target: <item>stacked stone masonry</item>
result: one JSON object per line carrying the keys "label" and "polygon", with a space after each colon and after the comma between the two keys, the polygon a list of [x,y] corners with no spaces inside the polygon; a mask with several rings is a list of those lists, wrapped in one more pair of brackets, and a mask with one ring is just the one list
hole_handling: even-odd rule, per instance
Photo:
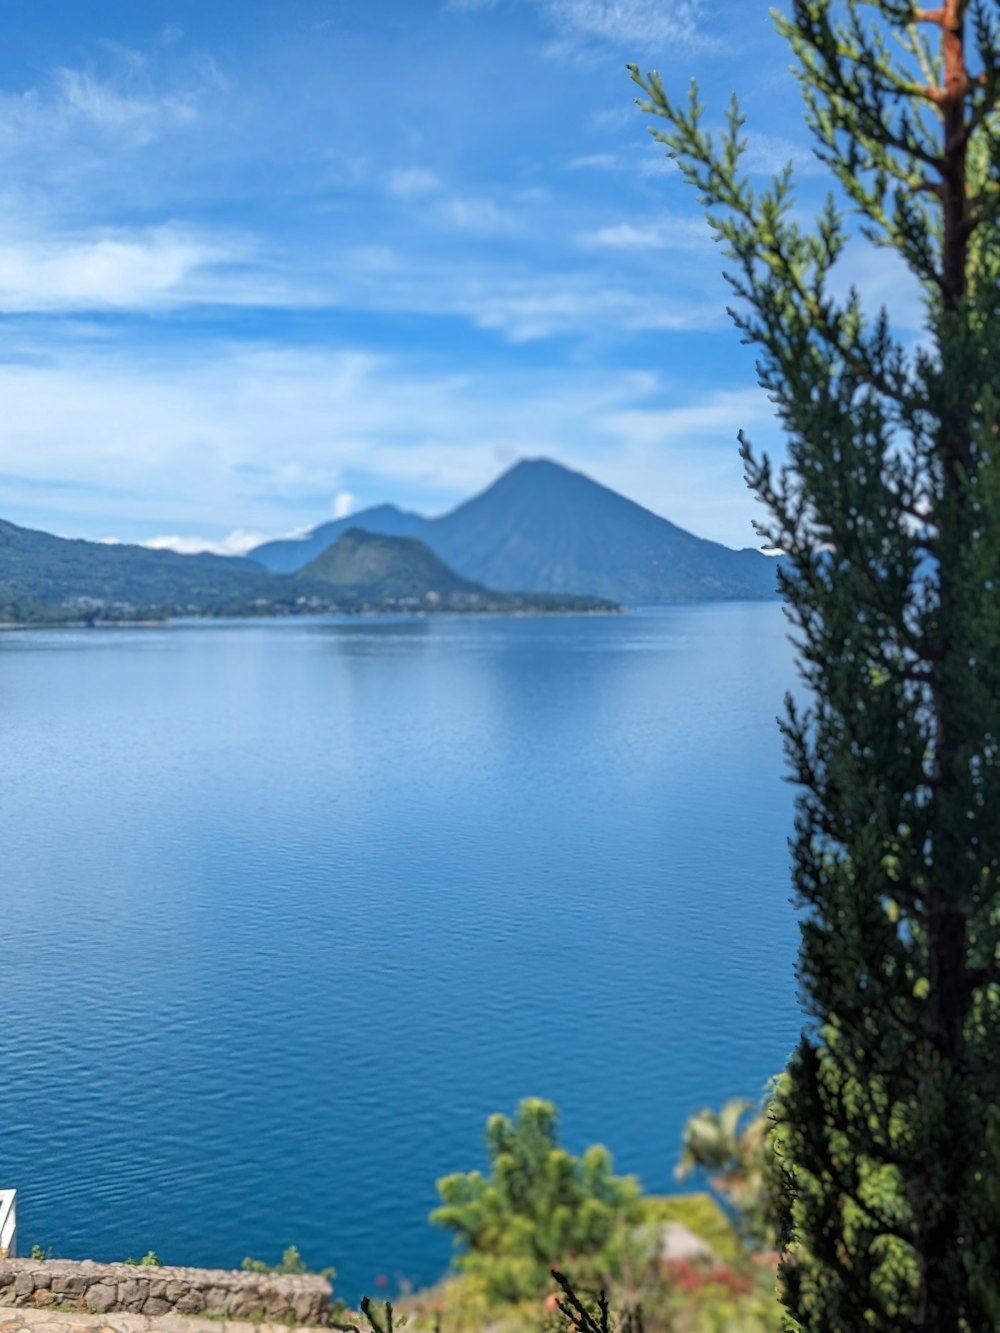
{"label": "stacked stone masonry", "polygon": [[120,1264],[103,1264],[91,1261],[0,1259],[0,1307],[63,1308],[101,1313],[114,1311],[148,1315],[213,1315],[235,1320],[262,1320],[314,1325],[327,1323],[331,1286],[324,1278],[310,1275],[281,1275],[171,1267],[149,1267]]}

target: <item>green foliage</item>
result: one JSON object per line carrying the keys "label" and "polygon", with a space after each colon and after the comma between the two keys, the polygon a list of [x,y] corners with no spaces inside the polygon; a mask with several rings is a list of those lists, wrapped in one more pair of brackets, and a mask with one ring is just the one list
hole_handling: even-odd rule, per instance
{"label": "green foliage", "polygon": [[384,1302],[381,1314],[377,1314],[368,1297],[364,1297],[361,1302],[361,1309],[370,1326],[373,1333],[393,1333],[394,1327],[401,1327],[406,1323],[405,1318],[394,1323],[394,1311],[390,1302]]}
{"label": "green foliage", "polygon": [[361,1299],[361,1316],[365,1319],[366,1328],[362,1329],[356,1322],[343,1323],[337,1322],[331,1326],[346,1333],[395,1333],[406,1326],[408,1322],[406,1316],[398,1317],[391,1303],[387,1301],[383,1303],[381,1311],[377,1310],[368,1297]]}
{"label": "green foliage", "polygon": [[234,605],[253,607],[256,598],[295,597],[250,561],[206,555],[187,556],[135,546],[62,539],[0,520],[0,620],[41,621],[58,610],[63,617],[131,619],[142,609],[164,611],[205,610]]}
{"label": "green foliage", "polygon": [[736,1273],[726,1270],[700,1270],[680,1267],[673,1280],[662,1279],[658,1287],[648,1286],[641,1292],[590,1290],[556,1272],[552,1275],[561,1289],[552,1313],[541,1325],[542,1333],[778,1333],[779,1309],[773,1290],[773,1281],[745,1273],[735,1286]]}
{"label": "green foliage", "polygon": [[603,1289],[588,1298],[577,1293],[569,1279],[555,1269],[552,1274],[563,1295],[557,1302],[557,1308],[571,1326],[580,1333],[644,1333],[641,1309],[627,1313],[620,1322],[612,1318],[606,1293]]}
{"label": "green foliage", "polygon": [[149,1250],[140,1260],[136,1260],[133,1256],[129,1256],[122,1262],[128,1266],[161,1267],[161,1261],[153,1250]]}
{"label": "green foliage", "polygon": [[640,1188],[635,1178],[613,1176],[611,1156],[603,1146],[592,1145],[577,1159],[558,1146],[556,1137],[557,1111],[550,1102],[528,1097],[520,1103],[514,1121],[494,1114],[486,1125],[486,1145],[491,1168],[489,1177],[477,1171],[450,1175],[437,1182],[442,1205],[431,1213],[432,1222],[450,1229],[466,1250],[457,1260],[461,1270],[482,1277],[490,1299],[513,1302],[545,1291],[551,1266],[576,1260],[578,1267],[596,1267],[613,1262],[614,1243],[624,1224],[640,1220]]}
{"label": "green foliage", "polygon": [[790,167],[758,191],[742,167],[744,120],[734,102],[720,142],[706,131],[695,85],[686,106],[671,100],[657,75],[631,74],[665,128],[655,131],[698,194],[732,267],[736,325],[760,353],[759,374],[787,433],[789,464],[778,470],[740,435],[749,480],[771,515],[760,535],[786,554],[781,579],[811,699],[804,711],[790,701],[783,729],[794,780],[799,784],[792,874],[803,915],[799,979],[811,1019],[776,1099],[774,1145],[793,1198],[782,1279],[790,1328],[926,1330],[949,1333],[1000,1328],[1000,1062],[1000,596],[1000,22],[992,0],[949,0],[926,12],[898,0],[791,0],[791,15],[776,21],[793,54],[817,148],[867,239],[900,259],[923,296],[924,326],[920,342],[894,332],[889,311],[866,312],[856,289],[839,297],[836,269],[852,236],[833,195],[809,232],[798,217]]}
{"label": "green foliage", "polygon": [[38,1243],[32,1245],[30,1253],[30,1258],[34,1261],[44,1261],[50,1256]]}
{"label": "green foliage", "polygon": [[745,1258],[746,1249],[741,1237],[715,1197],[707,1193],[696,1192],[661,1196],[647,1195],[642,1198],[642,1228],[655,1224],[678,1223],[707,1244],[715,1255],[725,1263],[738,1263]]}
{"label": "green foliage", "polygon": [[768,1112],[757,1109],[748,1100],[732,1099],[718,1112],[705,1108],[689,1119],[684,1130],[681,1155],[675,1173],[679,1181],[685,1181],[695,1172],[706,1173],[714,1190],[723,1198],[730,1209],[740,1235],[751,1248],[773,1248],[779,1243],[781,1228],[789,1203],[780,1174],[775,1168],[773,1142],[769,1135],[770,1121]]}
{"label": "green foliage", "polygon": [[[280,1261],[276,1264],[272,1265],[263,1260],[245,1256],[241,1264],[242,1270],[261,1274],[276,1274],[299,1275],[314,1272],[307,1267],[296,1246],[290,1245],[284,1250]],[[315,1270],[319,1276],[332,1280],[336,1275],[336,1270],[330,1266],[321,1270]]]}

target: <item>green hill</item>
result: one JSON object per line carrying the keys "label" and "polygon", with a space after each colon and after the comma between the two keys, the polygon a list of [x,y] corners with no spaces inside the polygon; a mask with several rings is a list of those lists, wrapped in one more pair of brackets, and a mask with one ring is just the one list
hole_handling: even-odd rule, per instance
{"label": "green hill", "polygon": [[373,534],[354,527],[341,534],[334,544],[290,579],[314,597],[321,588],[342,604],[393,610],[482,611],[504,612],[616,610],[617,605],[606,599],[497,592],[459,576],[421,541],[413,537]]}
{"label": "green hill", "polygon": [[345,595],[364,600],[448,598],[489,598],[494,596],[487,589],[456,574],[420,540],[410,537],[375,534],[353,527],[340,535],[333,544],[299,572],[297,579],[328,586]]}
{"label": "green hill", "polygon": [[275,573],[292,573],[302,569],[352,528],[388,536],[420,536],[429,521],[420,515],[402,510],[391,504],[383,504],[359,512],[345,518],[329,521],[318,526],[302,537],[291,539],[279,539],[264,543],[252,551],[252,560]]}
{"label": "green hill", "polygon": [[0,520],[0,604],[6,619],[18,618],[18,607],[31,619],[53,618],[56,610],[77,609],[90,614],[97,609],[119,617],[142,611],[163,614],[199,613],[211,608],[251,606],[257,599],[272,597],[274,580],[250,560],[205,554],[190,555],[123,544],[111,544],[65,539]]}

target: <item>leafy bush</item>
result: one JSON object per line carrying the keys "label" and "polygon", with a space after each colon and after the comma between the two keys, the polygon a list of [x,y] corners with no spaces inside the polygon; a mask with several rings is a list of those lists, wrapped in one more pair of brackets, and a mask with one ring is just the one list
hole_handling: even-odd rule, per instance
{"label": "leafy bush", "polygon": [[[705,1108],[690,1118],[684,1129],[681,1156],[674,1175],[683,1182],[696,1172],[707,1173],[712,1188],[726,1203],[739,1233],[751,1248],[773,1248],[778,1245],[784,1217],[789,1205],[780,1172],[776,1168],[769,1109],[760,1110],[747,1100],[732,1099],[718,1112]],[[775,1096],[779,1079],[771,1091]]]}
{"label": "leafy bush", "polygon": [[136,1260],[134,1257],[130,1256],[123,1261],[125,1265],[132,1266],[157,1267],[162,1266],[161,1261],[153,1250],[149,1250],[140,1260]]}
{"label": "leafy bush", "polygon": [[[278,1274],[301,1275],[309,1271],[296,1246],[292,1245],[285,1249],[278,1264],[270,1265],[265,1261],[245,1256],[240,1267],[245,1271],[263,1274],[271,1273]],[[327,1277],[334,1276],[334,1269],[325,1269],[321,1275]]]}
{"label": "leafy bush", "polygon": [[442,1205],[431,1213],[431,1221],[454,1231],[456,1242],[468,1248],[457,1260],[460,1270],[482,1277],[488,1298],[497,1302],[526,1300],[546,1291],[552,1266],[577,1263],[577,1269],[596,1271],[613,1264],[614,1242],[624,1227],[640,1221],[640,1186],[635,1178],[614,1176],[611,1155],[605,1147],[593,1144],[577,1159],[558,1146],[556,1136],[557,1114],[554,1104],[533,1097],[521,1101],[513,1121],[497,1113],[486,1122],[486,1145],[492,1171],[488,1177],[477,1171],[452,1174],[437,1182]]}

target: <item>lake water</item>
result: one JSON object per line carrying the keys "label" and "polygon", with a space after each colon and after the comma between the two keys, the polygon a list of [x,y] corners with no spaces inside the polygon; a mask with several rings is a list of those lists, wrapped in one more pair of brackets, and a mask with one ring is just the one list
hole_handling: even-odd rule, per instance
{"label": "lake water", "polygon": [[798,934],[787,896],[791,800],[774,719],[795,672],[777,604],[723,604],[639,611],[618,617],[374,619],[181,624],[163,628],[7,633],[0,640],[3,845],[0,890],[0,1186],[18,1187],[21,1252],[35,1242],[59,1255],[113,1259],[155,1250],[165,1262],[236,1266],[246,1253],[273,1260],[292,1242],[312,1265],[338,1267],[338,1292],[353,1300],[381,1274],[427,1283],[448,1263],[450,1239],[426,1222],[440,1174],[482,1166],[485,1117],[533,1094],[556,1101],[567,1147],[601,1141],[652,1190],[668,1190],[685,1116],[736,1094],[754,1096],[783,1063],[799,1029],[792,969]]}

